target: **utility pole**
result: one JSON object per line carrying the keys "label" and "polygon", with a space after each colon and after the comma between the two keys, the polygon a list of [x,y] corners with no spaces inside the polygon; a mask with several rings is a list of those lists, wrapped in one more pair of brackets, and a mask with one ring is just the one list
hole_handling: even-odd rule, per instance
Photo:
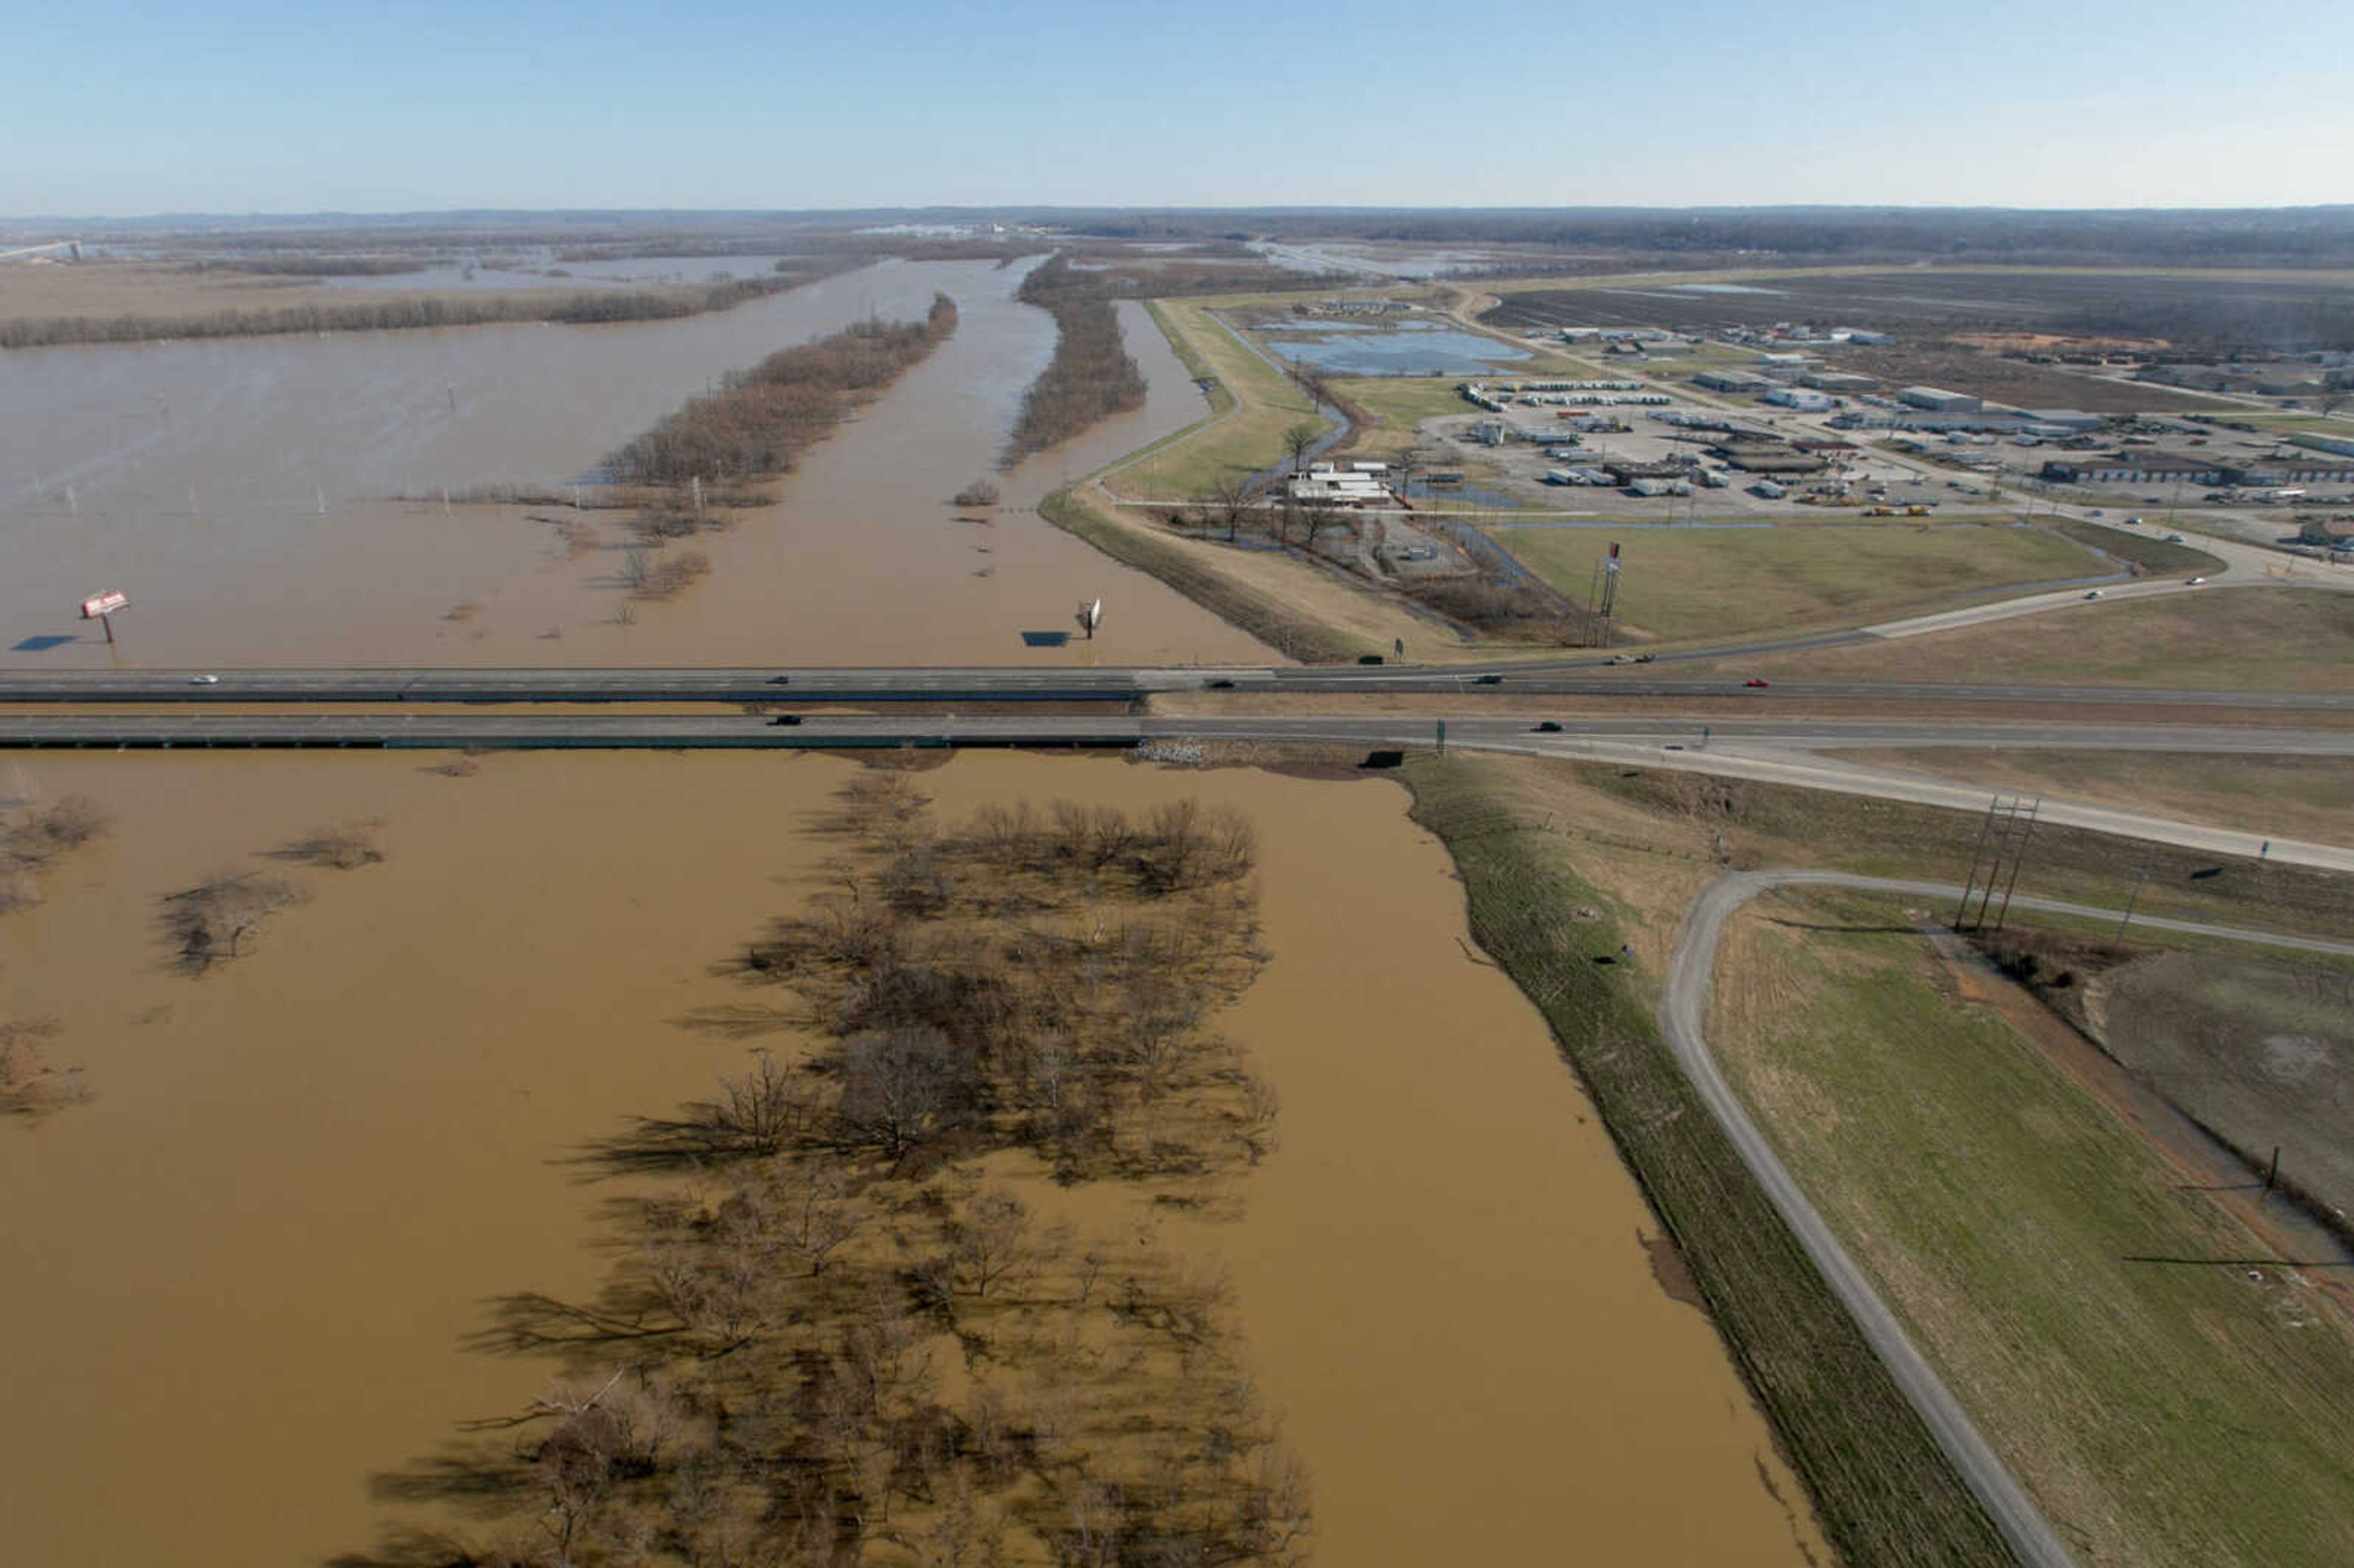
{"label": "utility pole", "polygon": [[2139,871],[2115,936],[2115,939],[2121,942],[2125,937],[2150,868],[2150,860],[2147,858]]}

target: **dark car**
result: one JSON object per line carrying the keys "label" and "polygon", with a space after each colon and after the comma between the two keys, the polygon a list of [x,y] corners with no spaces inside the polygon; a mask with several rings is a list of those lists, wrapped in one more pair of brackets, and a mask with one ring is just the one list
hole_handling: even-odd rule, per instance
{"label": "dark car", "polygon": [[797,714],[786,714],[773,716],[770,722],[772,726],[801,726],[803,722],[803,715]]}
{"label": "dark car", "polygon": [[1475,678],[1475,683],[1485,685],[1491,685],[1500,684],[1503,678],[1500,673],[1481,673]]}
{"label": "dark car", "polygon": [[1552,720],[1545,720],[1538,723],[1534,727],[1536,733],[1561,733],[1564,727],[1560,722]]}
{"label": "dark car", "polygon": [[1752,677],[1744,683],[1745,686],[1751,688],[1765,688],[1770,686],[1771,683],[1767,679]]}
{"label": "dark car", "polygon": [[1207,689],[1217,690],[1227,690],[1235,688],[1235,683],[1230,678],[1220,677],[1209,680],[1206,683]]}

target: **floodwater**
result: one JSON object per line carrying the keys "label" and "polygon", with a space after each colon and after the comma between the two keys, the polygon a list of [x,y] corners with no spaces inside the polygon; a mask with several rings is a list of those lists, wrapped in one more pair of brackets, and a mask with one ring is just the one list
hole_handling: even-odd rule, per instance
{"label": "floodwater", "polygon": [[[1054,484],[1202,415],[1204,400],[1140,309],[1123,318],[1152,390],[1147,408],[1005,477],[1006,503],[991,523],[960,522],[947,497],[991,471],[1025,389],[1053,352],[1052,318],[1012,298],[1023,269],[983,262],[881,264],[716,314],[599,328],[535,324],[424,332],[36,350],[0,355],[0,662],[9,665],[467,664],[1159,662],[1268,659],[1267,650],[1161,586],[1045,524],[1027,509]],[[864,316],[917,317],[939,290],[959,300],[960,332],[782,481],[779,505],[733,514],[730,530],[695,540],[714,573],[672,602],[622,607],[620,514],[542,507],[441,505],[440,492],[504,481],[567,487],[617,446],[733,369]],[[1033,649],[1022,630],[1070,629],[1077,603],[1104,599],[1105,626],[1096,643]],[[129,594],[116,652],[75,614],[82,598],[107,589]],[[560,538],[557,519],[596,531],[586,549]]]}
{"label": "floodwater", "polygon": [[1282,358],[1303,360],[1327,371],[1343,375],[1478,375],[1531,357],[1528,352],[1482,335],[1411,321],[1373,330],[1324,331],[1267,337],[1268,347]]}
{"label": "floodwater", "polygon": [[[7,793],[93,793],[115,813],[113,835],[48,876],[44,905],[0,922],[0,1013],[57,1017],[56,1059],[83,1065],[98,1097],[35,1127],[0,1127],[0,1341],[17,1348],[0,1371],[0,1537],[23,1563],[305,1563],[366,1544],[389,1519],[366,1480],[433,1450],[461,1419],[511,1410],[540,1389],[541,1369],[458,1350],[486,1297],[514,1288],[582,1292],[602,1271],[593,1216],[607,1190],[578,1183],[564,1157],[629,1114],[666,1112],[748,1049],[680,1026],[691,1010],[739,995],[709,967],[809,886],[830,844],[801,826],[854,765],[823,757],[504,754],[465,779],[428,772],[429,756],[40,757],[0,773]],[[947,815],[1019,796],[1146,803],[1189,794],[1241,806],[1259,826],[1268,968],[1221,1022],[1282,1096],[1282,1149],[1245,1181],[1240,1221],[1170,1220],[1170,1240],[1229,1260],[1257,1373],[1317,1480],[1320,1561],[1364,1568],[1511,1560],[1798,1567],[1821,1543],[1780,1499],[1798,1497],[1705,1319],[1653,1282],[1640,1239],[1649,1219],[1533,1011],[1500,973],[1467,954],[1459,889],[1393,785],[977,754],[924,777]],[[313,897],[274,916],[254,952],[200,981],[168,975],[149,925],[157,896],[323,823],[381,817],[385,863],[347,873],[298,870]],[[1085,1189],[1079,1198],[1115,1209],[1133,1197]]]}

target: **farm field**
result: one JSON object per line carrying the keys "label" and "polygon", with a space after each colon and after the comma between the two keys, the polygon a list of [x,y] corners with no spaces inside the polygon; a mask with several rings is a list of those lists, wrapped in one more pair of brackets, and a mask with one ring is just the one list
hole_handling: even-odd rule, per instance
{"label": "farm field", "polygon": [[2354,1465],[2333,1414],[2354,1392],[2354,1346],[2335,1309],[2295,1269],[2240,1266],[2263,1247],[2009,1023],[1985,991],[2000,980],[1947,970],[1886,905],[1844,897],[1774,897],[1735,920],[1720,961],[1711,1044],[1794,1173],[2060,1530],[2091,1563],[2338,1564],[2354,1551],[2354,1518],[2339,1505],[2354,1485]]}
{"label": "farm field", "polygon": [[1599,279],[1573,286],[1496,287],[1500,302],[1481,317],[1488,324],[1509,328],[1573,325],[1683,327],[1766,326],[1784,320],[1871,328],[1914,338],[2009,331],[2176,338],[2204,323],[2237,327],[2274,318],[2300,323],[2317,309],[2354,306],[2354,272],[2190,272],[2128,269],[1903,269],[1714,273],[1706,278]]}
{"label": "farm field", "polygon": [[2322,589],[2262,588],[2191,593],[2137,602],[2129,600],[1858,646],[1814,650],[1802,657],[1769,653],[1739,661],[1738,669],[1775,677],[1839,679],[1863,676],[1893,681],[1952,681],[1963,671],[1973,683],[2150,684],[2223,690],[2281,689],[2343,692],[2354,675],[2354,594]]}
{"label": "farm field", "polygon": [[1423,419],[1475,411],[1458,390],[1461,376],[1381,376],[1336,379],[1331,383],[1333,391],[1377,420],[1337,456],[1370,461],[1396,461],[1416,444],[1416,424]]}
{"label": "farm field", "polygon": [[2325,842],[2354,843],[2354,770],[2343,758],[2286,756],[2090,752],[2025,749],[1980,753],[1953,747],[1925,750],[1860,749],[1840,753],[1852,760],[2019,792],[2037,793]]}
{"label": "farm field", "polygon": [[[1790,525],[1754,528],[1648,531],[1620,540],[1622,569],[1617,609],[1619,626],[1665,641],[1771,634],[1872,621],[1951,603],[1975,592],[2098,575],[2105,566],[2075,545],[2039,531],[2009,527],[1921,528],[1893,524],[1858,526]],[[1582,602],[1612,540],[1607,529],[1497,526],[1495,536],[1532,570]]]}
{"label": "farm field", "polygon": [[2254,1160],[2275,1146],[2283,1150],[2283,1172],[2289,1184],[2340,1214],[2354,1213],[2354,969],[2273,954],[2169,952],[2147,955],[2096,976],[2086,987],[2085,1007],[2107,1052],[2172,1103]]}

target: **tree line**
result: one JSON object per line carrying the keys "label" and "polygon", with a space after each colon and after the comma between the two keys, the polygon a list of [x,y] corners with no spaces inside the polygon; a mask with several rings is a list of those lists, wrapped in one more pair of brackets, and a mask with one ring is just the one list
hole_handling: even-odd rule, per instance
{"label": "tree line", "polygon": [[1066,441],[1113,415],[1141,408],[1148,387],[1140,366],[1126,350],[1119,323],[1101,275],[1074,272],[1065,257],[1058,254],[1032,270],[1024,279],[1016,298],[1049,310],[1057,323],[1058,338],[1053,359],[1025,395],[1019,419],[1001,461],[1009,470],[1029,455]]}
{"label": "tree line", "polygon": [[801,452],[832,431],[858,403],[885,388],[954,333],[959,316],[954,301],[940,293],[921,323],[861,322],[822,339],[772,354],[753,368],[729,376],[719,391],[695,399],[610,456],[604,465],[607,477],[616,483],[676,487],[700,481],[724,482],[790,473]]}
{"label": "tree line", "polygon": [[703,1022],[730,1035],[809,1025],[821,1044],[792,1063],[759,1053],[713,1096],[595,1146],[590,1167],[614,1174],[687,1173],[650,1196],[618,1204],[617,1265],[593,1298],[517,1293],[497,1302],[478,1344],[557,1363],[547,1392],[522,1410],[470,1425],[466,1445],[379,1481],[383,1497],[465,1504],[493,1520],[487,1541],[412,1531],[346,1563],[541,1566],[674,1561],[696,1568],[816,1568],[881,1560],[956,1568],[1022,1560],[1084,1568],[1186,1564],[1288,1567],[1302,1560],[1311,1516],[1306,1479],[1249,1377],[1224,1275],[1161,1251],[1148,1229],[1094,1238],[1045,1221],[1017,1189],[981,1175],[981,1160],[1023,1148],[1060,1148],[1065,1181],[1119,1174],[1194,1194],[1226,1159],[1210,1137],[1241,1066],[1204,1015],[1256,972],[1249,824],[1184,801],[1144,814],[1066,804],[987,809],[957,829],[939,827],[902,768],[882,768],[843,789],[829,826],[851,841],[826,900],[774,924],[728,966],[755,994],[779,987],[799,1008],[726,1008]]}
{"label": "tree line", "polygon": [[680,318],[730,308],[797,287],[812,274],[802,272],[659,289],[565,293],[544,291],[429,295],[347,303],[302,303],[260,310],[224,310],[201,315],[165,317],[129,313],[108,317],[71,316],[0,321],[0,349],[353,331],[398,331],[529,322],[593,324]]}

